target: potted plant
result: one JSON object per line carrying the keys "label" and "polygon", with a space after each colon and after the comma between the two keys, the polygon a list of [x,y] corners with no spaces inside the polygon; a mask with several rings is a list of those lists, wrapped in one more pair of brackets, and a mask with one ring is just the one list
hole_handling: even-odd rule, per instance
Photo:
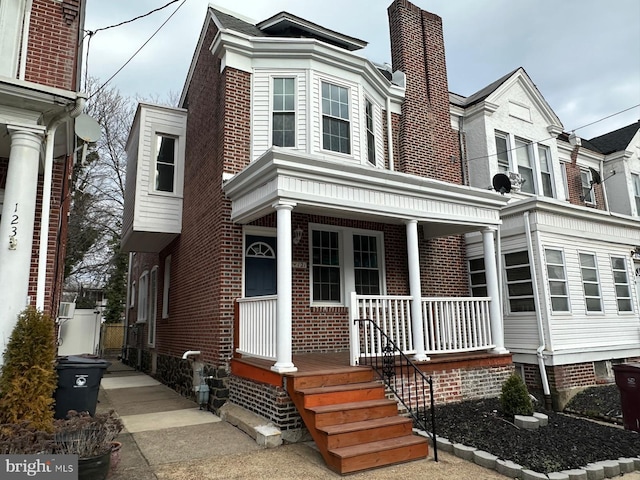
{"label": "potted plant", "polygon": [[54,437],[56,453],[63,454],[78,454],[79,480],[102,480],[106,479],[110,469],[111,454],[114,447],[115,440],[124,426],[113,410],[105,413],[96,413],[93,417],[86,412],[78,412],[70,410],[66,419],[59,419],[54,421]]}

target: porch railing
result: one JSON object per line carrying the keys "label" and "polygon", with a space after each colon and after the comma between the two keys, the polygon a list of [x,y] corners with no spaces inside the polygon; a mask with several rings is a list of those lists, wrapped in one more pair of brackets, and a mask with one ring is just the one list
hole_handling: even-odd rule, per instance
{"label": "porch railing", "polygon": [[[494,347],[491,336],[489,306],[490,297],[428,297],[421,300],[422,321],[425,340],[425,349],[427,354],[441,354],[488,350]],[[377,329],[367,328],[366,322],[361,329],[355,327],[354,320],[369,319],[400,348],[404,354],[415,354],[412,335],[411,306],[412,296],[375,296],[357,295],[353,293],[351,299],[351,352],[352,364],[356,364],[361,356],[381,356],[385,344]]]}
{"label": "porch railing", "polygon": [[239,329],[235,332],[238,337],[238,345],[237,352],[243,354],[265,359],[272,360],[276,360],[276,305],[277,295],[245,298],[238,299],[238,315]]}

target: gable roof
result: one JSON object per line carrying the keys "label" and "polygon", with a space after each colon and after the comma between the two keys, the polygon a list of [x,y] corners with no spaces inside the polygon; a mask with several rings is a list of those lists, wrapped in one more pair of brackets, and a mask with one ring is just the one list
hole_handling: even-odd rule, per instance
{"label": "gable roof", "polygon": [[223,28],[236,31],[251,36],[265,36],[265,34],[255,25],[223,11],[218,8],[211,6],[210,8],[213,13]]}
{"label": "gable roof", "polygon": [[640,128],[640,119],[639,121],[608,133],[598,136],[588,140],[590,146],[594,147],[596,151],[606,155],[612,153],[625,150],[633,138]]}
{"label": "gable roof", "polygon": [[453,94],[460,103],[456,103],[460,106],[467,107],[471,106],[484,100],[510,78],[521,69],[524,71],[521,66],[503,76],[490,84],[484,87],[467,98],[457,94]]}

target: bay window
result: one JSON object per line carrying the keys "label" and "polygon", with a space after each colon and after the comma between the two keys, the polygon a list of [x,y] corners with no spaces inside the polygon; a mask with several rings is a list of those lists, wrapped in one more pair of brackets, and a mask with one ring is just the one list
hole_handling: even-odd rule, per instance
{"label": "bay window", "polygon": [[325,82],[321,82],[322,98],[322,148],[326,150],[347,154],[351,154],[349,98],[349,90],[343,87]]}
{"label": "bay window", "polygon": [[287,147],[295,147],[295,78],[273,78],[273,96],[272,133],[272,143],[274,146]]}

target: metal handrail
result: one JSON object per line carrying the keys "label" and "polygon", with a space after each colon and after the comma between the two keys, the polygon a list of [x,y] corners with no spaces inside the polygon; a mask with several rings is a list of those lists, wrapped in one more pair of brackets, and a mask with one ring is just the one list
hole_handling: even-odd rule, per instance
{"label": "metal handrail", "polygon": [[[382,350],[382,357],[376,356],[360,356],[360,364],[369,364],[382,379],[386,387],[392,391],[402,404],[418,426],[429,435],[433,442],[434,460],[438,462],[436,436],[435,408],[433,382],[432,377],[427,377],[379,326],[371,319],[355,319],[354,323],[359,321],[361,327],[366,322],[376,330],[369,340],[378,342],[382,339],[384,343]],[[427,427],[427,413],[425,393],[427,383],[429,387],[430,406],[431,416],[431,434]],[[412,385],[415,385],[416,394],[412,393]],[[364,339],[366,342],[369,335],[364,334]],[[417,394],[422,391],[422,395]]]}

